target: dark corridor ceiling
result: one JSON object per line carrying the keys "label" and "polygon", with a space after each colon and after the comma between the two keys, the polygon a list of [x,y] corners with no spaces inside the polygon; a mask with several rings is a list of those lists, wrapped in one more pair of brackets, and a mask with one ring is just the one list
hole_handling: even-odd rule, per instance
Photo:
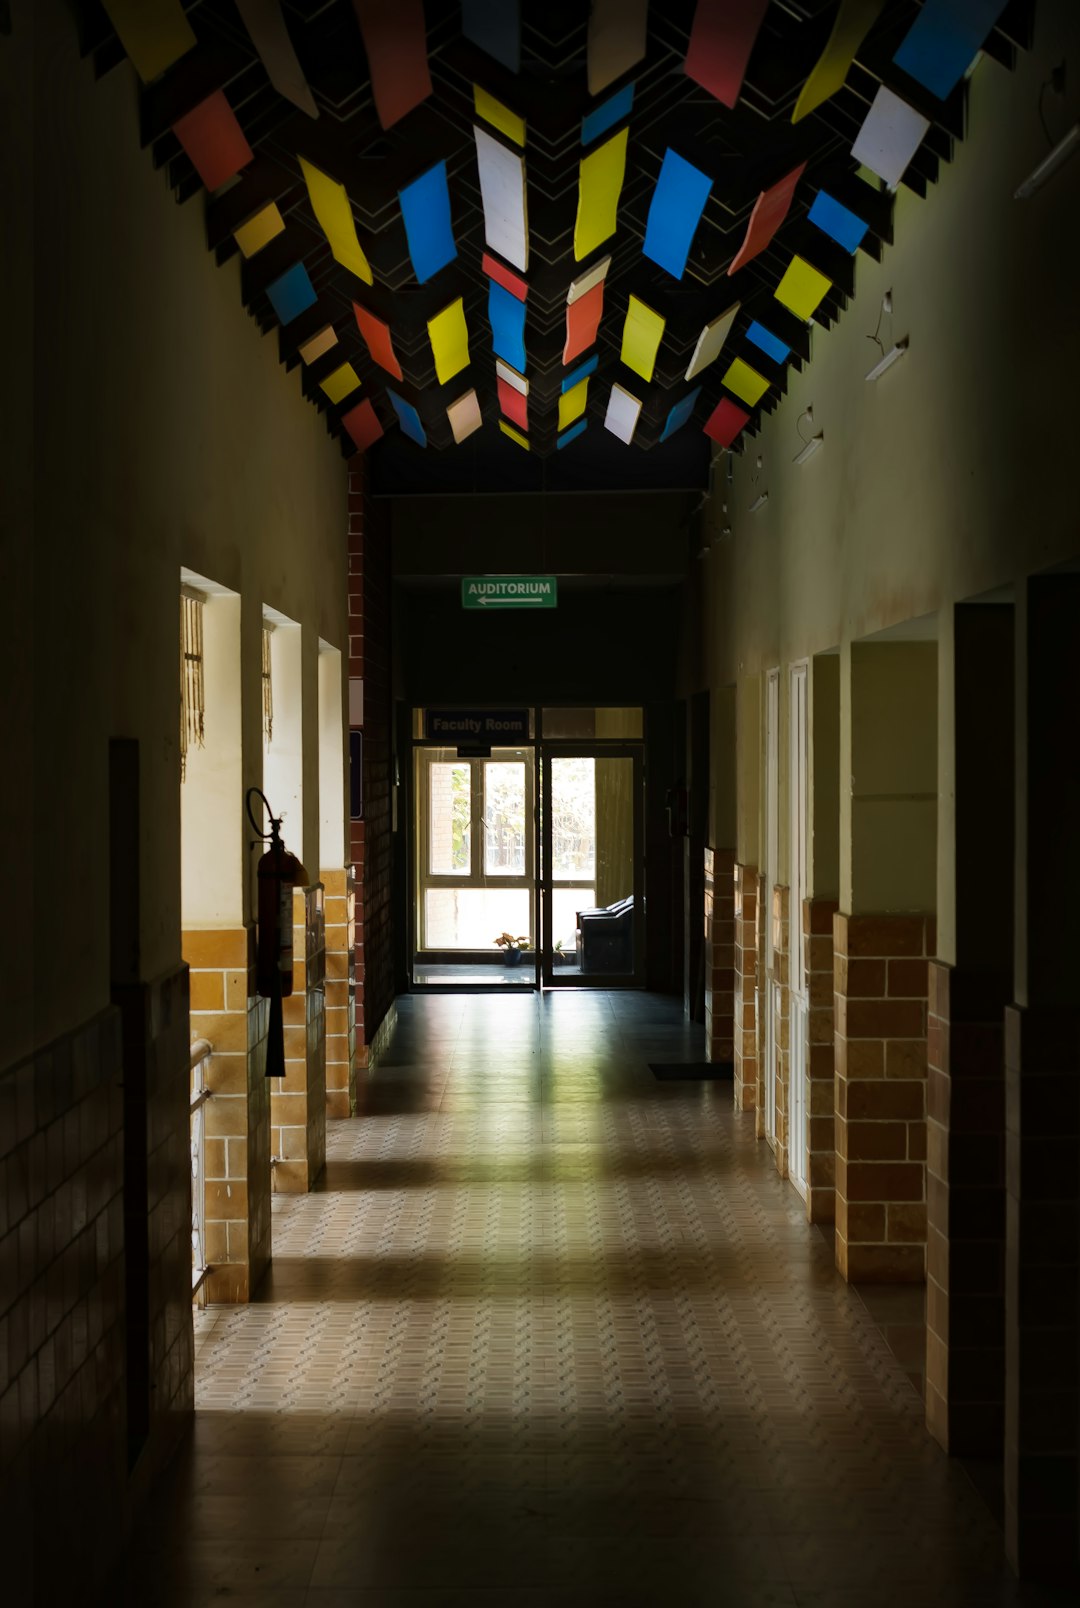
{"label": "dark corridor ceiling", "polygon": [[[964,80],[941,98],[893,61],[921,12],[915,0],[652,0],[599,0],[596,19],[621,18],[605,38],[616,75],[590,95],[604,69],[603,40],[590,43],[589,4],[553,0],[326,0],[196,0],[180,9],[179,0],[81,0],[83,47],[103,74],[125,58],[114,21],[142,72],[141,135],[181,204],[205,206],[207,244],[222,264],[240,252],[235,233],[275,204],[282,228],[241,262],[241,297],[346,452],[381,427],[369,450],[376,488],[402,491],[703,485],[713,447],[746,415],[745,434],[783,395],[787,365],[809,361],[811,325],[774,294],[795,257],[829,281],[812,323],[828,329],[852,292],[858,251],[878,257],[892,238],[892,193],[860,172],[851,149],[882,85],[930,123],[899,182],[923,196],[964,130]],[[642,252],[650,211],[669,148],[712,183],[680,278]],[[524,158],[527,204],[528,268],[510,263],[486,242],[476,127],[512,158]],[[580,163],[629,126],[626,163],[613,233],[575,257]],[[445,162],[454,257],[418,282],[399,192]],[[487,268],[525,282],[525,412],[496,377]],[[752,49],[731,108],[688,74],[687,50],[709,42],[706,22],[738,11]],[[343,189],[372,283],[336,259],[315,211],[299,158]],[[841,24],[869,26],[837,91],[793,122],[800,94],[828,45],[839,15]],[[570,283],[610,255],[597,337],[564,365]],[[997,14],[981,49],[1006,67],[1030,40],[1034,0],[981,1],[983,15]],[[729,276],[759,196],[804,164],[785,216],[764,248]],[[440,384],[427,322],[461,298],[469,362]],[[624,327],[631,296],[666,322],[650,376],[625,364]],[[129,17],[142,11],[179,25],[185,48],[159,72],[139,56]],[[420,66],[425,47],[432,89],[393,121],[386,104],[410,56],[409,20],[419,19]],[[234,173],[209,191],[174,129],[221,110],[226,123],[195,130]],[[301,102],[310,88],[312,116],[270,83],[266,40],[283,20],[302,75],[290,91]],[[857,248],[839,242],[807,216],[820,190],[867,228]],[[283,323],[267,292],[301,263],[315,301]],[[686,378],[702,329],[739,302],[717,360]],[[400,379],[372,360],[354,306],[387,324]],[[642,404],[631,445],[604,427],[614,383]],[[524,146],[476,111],[476,86],[526,122]],[[483,425],[456,444],[446,408],[475,389]],[[733,394],[728,376],[737,357],[768,385],[759,401]],[[594,371],[558,430],[563,379],[596,356]],[[582,119],[610,104],[623,115],[585,144]],[[347,362],[360,385],[333,402],[322,385]],[[376,107],[366,42],[376,63],[381,28],[388,85]],[[304,362],[300,349],[330,325],[336,340],[322,355]],[[698,389],[682,428],[661,440],[671,409]],[[520,11],[520,68],[513,72],[504,58]],[[746,334],[753,324],[779,342],[772,357]],[[646,19],[643,58],[632,61],[635,20]],[[248,150],[229,159],[230,126]],[[499,430],[507,406],[520,441]],[[584,399],[584,432],[569,413]],[[424,448],[398,427],[403,414]]]}

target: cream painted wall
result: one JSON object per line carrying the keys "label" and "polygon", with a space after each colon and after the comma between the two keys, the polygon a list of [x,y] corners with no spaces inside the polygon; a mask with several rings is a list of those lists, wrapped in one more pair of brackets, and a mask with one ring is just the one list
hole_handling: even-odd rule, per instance
{"label": "cream painted wall", "polygon": [[810,661],[808,698],[809,716],[808,794],[809,798],[808,853],[808,888],[812,898],[837,898],[839,889],[840,687],[840,659],[838,654],[822,654]]}
{"label": "cream painted wall", "polygon": [[851,771],[841,774],[841,789],[850,791],[851,833],[841,841],[841,888],[848,891],[843,908],[852,912],[933,911],[936,905],[938,860],[937,735],[937,641],[853,643],[851,647],[850,739]]}
{"label": "cream painted wall", "polygon": [[204,742],[188,748],[185,779],[181,786],[181,910],[184,927],[237,927],[244,920],[244,835],[242,821],[235,807],[242,780],[241,599],[234,594],[208,596],[203,606],[203,652],[205,697]]}
{"label": "cream painted wall", "polygon": [[319,842],[318,865],[321,870],[341,869],[345,863],[345,784],[344,745],[346,741],[343,713],[342,672],[342,652],[321,642],[318,646],[317,679],[319,745]]}
{"label": "cream painted wall", "polygon": [[[738,457],[728,485],[725,454],[718,456],[705,517],[716,536],[724,523],[734,528],[701,572],[704,655],[698,678],[716,688],[738,678],[740,716],[754,701],[749,686],[772,664],[784,665],[931,612],[1080,554],[1080,513],[1075,495],[1073,378],[1080,367],[1080,322],[1075,315],[1074,225],[1080,199],[1080,161],[1068,166],[1027,204],[1012,200],[1016,185],[1046,152],[1038,116],[1039,89],[1062,58],[1070,63],[1067,97],[1046,96],[1046,115],[1062,133],[1076,117],[1080,62],[1080,8],[1070,0],[1040,0],[1034,49],[1020,55],[1015,73],[985,58],[971,79],[967,135],[924,200],[901,188],[895,202],[895,241],[879,262],[859,254],[854,298],[833,328],[812,330],[812,362],[789,373],[787,395]],[[950,636],[943,631],[939,651],[941,810],[936,882],[943,958],[951,958],[953,881],[949,688]],[[894,313],[882,334],[911,341],[908,355],[876,384],[863,380],[874,352],[869,342],[886,289],[892,291]],[[810,403],[825,446],[806,465],[795,468],[796,420]],[[739,858],[753,860],[752,778],[740,775]],[[740,720],[740,772],[752,769],[760,741]],[[850,759],[849,709],[845,709],[840,759]],[[769,502],[752,516],[748,505],[762,488]],[[844,834],[850,802],[841,788],[841,821]]]}
{"label": "cream painted wall", "polygon": [[[87,1018],[108,1001],[107,753],[112,734],[140,740],[142,782],[142,973],[148,978],[180,963],[180,799],[177,724],[177,586],[181,565],[212,577],[242,597],[243,784],[260,782],[259,626],[264,602],[297,620],[311,639],[345,648],[346,491],[344,462],[316,410],[302,401],[298,377],[280,368],[276,336],[263,337],[240,302],[238,262],[219,270],[206,249],[201,195],[179,208],[139,141],[136,79],[126,63],[95,83],[92,66],[78,57],[74,23],[58,0],[32,8],[37,49],[28,57],[27,6],[17,7],[15,45],[21,64],[4,111],[25,158],[32,131],[37,212],[34,237],[35,504],[32,543],[38,557],[37,638],[27,609],[13,622],[18,660],[31,666],[36,729],[34,855],[16,853],[14,908],[32,911],[34,972],[6,1017],[4,1055],[24,1053]],[[13,417],[24,418],[30,391],[26,355]],[[25,735],[16,733],[15,773],[32,768]],[[26,298],[13,297],[18,325],[30,316]],[[310,778],[317,799],[319,762],[313,745]],[[309,701],[317,712],[315,659]],[[23,518],[21,552],[32,540]]]}

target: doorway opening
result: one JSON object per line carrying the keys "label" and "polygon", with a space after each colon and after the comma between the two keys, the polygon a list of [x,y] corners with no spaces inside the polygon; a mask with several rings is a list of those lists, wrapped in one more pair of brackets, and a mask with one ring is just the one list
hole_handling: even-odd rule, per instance
{"label": "doorway opening", "polygon": [[[644,986],[643,711],[587,708],[522,710],[514,714],[528,740],[490,747],[480,737],[453,748],[426,735],[450,725],[454,712],[414,710],[411,818],[410,983],[413,988],[515,989]],[[511,716],[489,711],[491,729],[504,728]]]}

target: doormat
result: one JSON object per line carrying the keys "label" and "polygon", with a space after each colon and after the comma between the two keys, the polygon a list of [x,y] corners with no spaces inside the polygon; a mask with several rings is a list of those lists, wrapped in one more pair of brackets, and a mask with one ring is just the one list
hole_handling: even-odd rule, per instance
{"label": "doormat", "polygon": [[733,1080],[733,1061],[717,1061],[705,1063],[649,1063],[650,1069],[658,1080],[665,1081],[694,1080]]}

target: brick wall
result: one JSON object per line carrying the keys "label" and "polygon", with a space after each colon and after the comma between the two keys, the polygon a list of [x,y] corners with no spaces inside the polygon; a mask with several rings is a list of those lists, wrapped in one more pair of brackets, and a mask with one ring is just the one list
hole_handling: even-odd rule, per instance
{"label": "brick wall", "polygon": [[756,1107],[758,1074],[757,1045],[758,885],[758,875],[754,868],[735,864],[733,869],[734,967],[733,1027],[734,1033],[734,1104],[736,1110],[752,1110]]}
{"label": "brick wall", "polygon": [[[186,971],[175,972],[153,984],[127,989],[122,1010],[111,1008],[0,1077],[0,1494],[5,1526],[4,1596],[11,1603],[52,1602],[94,1593],[122,1544],[134,1484],[149,1478],[173,1447],[194,1401],[191,1313]],[[146,1323],[138,1368],[147,1410],[138,1437],[129,1448],[127,1323],[129,1278],[137,1272]],[[129,1267],[125,1228],[125,1147],[146,1138],[139,1175],[145,1188],[139,1268]],[[129,1479],[129,1453],[139,1458]]]}
{"label": "brick wall", "polygon": [[835,1214],[835,1182],[836,1156],[834,1066],[834,981],[833,918],[838,908],[836,900],[808,899],[803,902],[802,933],[808,1005],[808,1057],[807,1216],[811,1222],[833,1222]]}
{"label": "brick wall", "polygon": [[321,885],[295,889],[293,895],[293,994],[283,1001],[285,1077],[271,1080],[270,1122],[271,1180],[275,1192],[303,1193],[309,1190],[325,1164],[326,1140],[326,1087],[325,940],[324,895]]}
{"label": "brick wall", "polygon": [[709,1061],[732,1062],[734,1055],[735,935],[734,896],[734,856],[731,850],[708,849],[704,851],[705,1017],[706,1057]]}
{"label": "brick wall", "polygon": [[192,1038],[205,1038],[214,1050],[206,1070],[206,1084],[214,1096],[204,1108],[206,1142],[205,1245],[210,1272],[205,1287],[208,1300],[225,1302],[249,1300],[270,1261],[270,1084],[265,1075],[269,1003],[255,995],[254,929],[241,928],[189,930],[182,935],[183,955],[190,969]]}
{"label": "brick wall", "polygon": [[356,1109],[355,1020],[355,894],[351,873],[340,869],[322,871],[325,899],[326,1115],[333,1118],[349,1117]]}
{"label": "brick wall", "polygon": [[929,967],[928,1063],[927,1424],[944,1448],[957,1455],[1000,1457],[1004,1441],[1005,1339],[1005,1111],[1004,1013],[1012,978],[960,972],[935,959]]}
{"label": "brick wall", "polygon": [[370,1047],[394,1000],[392,925],[392,696],[390,642],[391,586],[390,541],[385,512],[368,495],[363,457],[352,459],[349,480],[349,677],[364,680],[363,820],[350,823],[350,848],[356,884],[356,932],[355,965],[357,1062],[368,1065]]}
{"label": "brick wall", "polygon": [[836,1255],[838,1270],[852,1282],[922,1282],[925,1271],[926,1213],[926,1103],[928,958],[937,940],[935,919],[918,914],[849,916],[839,912],[834,918],[836,1145]]}

